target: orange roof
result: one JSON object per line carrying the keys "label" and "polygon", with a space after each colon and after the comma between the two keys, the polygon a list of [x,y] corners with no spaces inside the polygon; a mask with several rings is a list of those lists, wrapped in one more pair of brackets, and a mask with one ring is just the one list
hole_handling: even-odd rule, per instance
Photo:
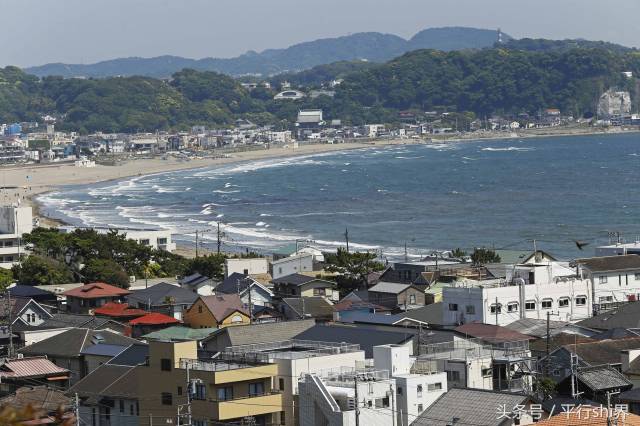
{"label": "orange roof", "polygon": [[127,295],[131,293],[127,290],[104,283],[92,283],[64,292],[62,295],[86,299],[109,297],[114,297]]}
{"label": "orange roof", "polygon": [[114,317],[137,317],[142,316],[147,314],[147,312],[141,309],[132,308],[131,309],[127,303],[108,302],[101,307],[94,310],[94,315],[100,315]]}
{"label": "orange roof", "polygon": [[170,316],[159,313],[148,313],[145,315],[132,320],[128,323],[131,325],[155,325],[176,324],[180,323],[180,321]]}
{"label": "orange roof", "polygon": [[[607,413],[606,408],[584,406],[574,408],[569,412],[564,412],[553,416],[546,420],[536,423],[540,426],[607,426]],[[611,411],[612,418],[617,418],[617,423],[612,423],[620,426],[640,426],[640,416],[633,414],[616,414],[615,411]]]}

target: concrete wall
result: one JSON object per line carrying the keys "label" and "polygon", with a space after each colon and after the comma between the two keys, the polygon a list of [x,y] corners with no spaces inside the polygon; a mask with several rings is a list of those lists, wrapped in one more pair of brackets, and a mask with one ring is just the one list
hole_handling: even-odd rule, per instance
{"label": "concrete wall", "polygon": [[305,254],[279,260],[271,265],[269,269],[273,279],[279,278],[297,273],[308,272],[313,271],[313,255],[309,254]]}
{"label": "concrete wall", "polygon": [[251,258],[247,259],[227,259],[225,262],[225,278],[235,273],[246,274],[264,274],[268,273],[268,263],[266,258]]}

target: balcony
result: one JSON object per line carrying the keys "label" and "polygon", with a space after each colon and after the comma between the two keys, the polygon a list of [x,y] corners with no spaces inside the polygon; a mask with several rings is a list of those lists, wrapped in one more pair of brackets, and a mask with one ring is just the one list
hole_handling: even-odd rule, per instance
{"label": "balcony", "polygon": [[283,399],[281,393],[274,392],[263,395],[243,398],[226,401],[218,401],[216,404],[217,416],[217,420],[223,421],[251,416],[256,416],[283,411]]}
{"label": "balcony", "polygon": [[183,368],[187,366],[193,371],[213,372],[213,383],[218,384],[232,383],[246,381],[261,379],[267,379],[277,375],[277,364],[252,364],[224,361],[209,361],[186,359],[181,359],[181,365]]}

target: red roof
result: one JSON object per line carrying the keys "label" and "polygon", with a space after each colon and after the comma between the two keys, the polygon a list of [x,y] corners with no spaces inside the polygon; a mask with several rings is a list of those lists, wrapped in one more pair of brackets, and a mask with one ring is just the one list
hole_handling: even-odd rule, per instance
{"label": "red roof", "polygon": [[101,307],[94,310],[94,315],[100,315],[112,317],[136,317],[143,316],[147,314],[147,312],[141,309],[132,308],[131,309],[127,303],[108,302]]}
{"label": "red roof", "polygon": [[55,364],[44,357],[30,357],[28,358],[7,359],[0,367],[0,378],[25,378],[41,376],[68,376],[69,372],[70,371],[59,367]]}
{"label": "red roof", "polygon": [[127,295],[131,293],[127,290],[104,283],[92,283],[64,292],[62,295],[86,299],[110,297],[114,297]]}
{"label": "red roof", "polygon": [[180,321],[170,316],[159,313],[148,313],[145,315],[138,318],[134,319],[129,322],[130,325],[156,325],[175,324],[179,324]]}
{"label": "red roof", "polygon": [[535,340],[535,338],[518,332],[505,327],[475,322],[471,322],[460,326],[454,329],[455,332],[471,337],[495,343],[531,340]]}

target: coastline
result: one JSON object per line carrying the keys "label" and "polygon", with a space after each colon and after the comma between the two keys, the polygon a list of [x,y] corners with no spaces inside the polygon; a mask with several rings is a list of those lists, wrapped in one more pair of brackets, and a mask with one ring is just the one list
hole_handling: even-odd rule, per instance
{"label": "coastline", "polygon": [[523,131],[510,133],[500,132],[472,133],[465,137],[449,137],[442,135],[433,137],[429,143],[419,139],[385,139],[362,142],[355,141],[335,144],[302,144],[297,148],[286,148],[282,147],[234,152],[225,157],[190,159],[190,160],[171,158],[135,159],[115,165],[97,165],[91,168],[76,167],[73,163],[18,166],[0,168],[0,177],[2,184],[2,202],[6,204],[20,202],[33,207],[33,215],[38,219],[41,226],[52,227],[67,225],[64,221],[47,217],[43,212],[37,196],[58,190],[61,186],[100,183],[138,176],[144,176],[160,173],[226,165],[246,161],[255,161],[344,151],[380,147],[408,145],[456,143],[499,140],[598,135],[605,136],[640,132],[639,130],[595,131],[593,129],[580,128],[576,129],[553,129],[545,132]]}

